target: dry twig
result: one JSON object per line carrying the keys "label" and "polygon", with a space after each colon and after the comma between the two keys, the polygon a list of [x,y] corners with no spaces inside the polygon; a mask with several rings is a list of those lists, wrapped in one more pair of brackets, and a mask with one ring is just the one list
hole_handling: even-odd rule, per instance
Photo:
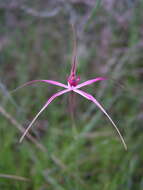
{"label": "dry twig", "polygon": [[[13,125],[23,133],[25,130],[23,126],[17,122],[15,118],[13,118],[0,104],[0,113]],[[33,137],[29,134],[27,134],[26,137],[38,147],[41,151],[46,152],[47,151],[45,147],[41,144]]]}
{"label": "dry twig", "polygon": [[12,175],[6,174],[0,174],[0,178],[5,178],[17,180],[22,181],[31,181],[29,179],[21,176]]}
{"label": "dry twig", "polygon": [[[13,125],[23,133],[25,130],[23,126],[17,122],[17,120],[10,115],[0,104],[0,113]],[[47,150],[45,146],[40,143],[32,136],[28,133],[27,133],[26,137],[37,146],[37,148],[41,150],[43,152],[47,152]],[[53,155],[52,153],[51,158],[55,164],[59,166],[60,168],[65,169],[66,167],[62,161],[58,159],[55,155]]]}
{"label": "dry twig", "polygon": [[53,17],[57,15],[60,11],[62,9],[60,7],[56,8],[51,11],[42,11],[40,12],[32,8],[27,7],[23,5],[24,6],[22,6],[19,8],[28,14],[35,17],[46,18]]}

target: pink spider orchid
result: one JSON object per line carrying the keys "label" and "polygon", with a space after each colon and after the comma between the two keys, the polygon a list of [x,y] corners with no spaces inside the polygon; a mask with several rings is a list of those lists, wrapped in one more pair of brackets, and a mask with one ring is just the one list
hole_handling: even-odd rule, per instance
{"label": "pink spider orchid", "polygon": [[108,114],[102,106],[91,94],[87,93],[84,91],[79,89],[86,86],[99,81],[106,80],[105,78],[101,77],[96,78],[94,79],[88,80],[80,84],[78,84],[80,80],[80,78],[76,76],[77,62],[76,44],[75,33],[74,36],[74,44],[72,60],[72,66],[70,75],[68,78],[67,82],[68,84],[66,85],[57,81],[49,80],[36,80],[30,81],[26,83],[19,87],[17,88],[21,88],[25,86],[33,84],[33,83],[42,82],[65,88],[62,90],[54,94],[49,98],[45,104],[37,114],[27,128],[20,139],[20,142],[23,142],[22,141],[26,135],[33,124],[39,116],[48,106],[51,102],[59,96],[60,96],[68,92],[74,92],[80,95],[94,103],[107,117],[110,121],[116,130],[120,138],[120,139],[124,146],[127,151],[127,146],[121,134],[116,125]]}

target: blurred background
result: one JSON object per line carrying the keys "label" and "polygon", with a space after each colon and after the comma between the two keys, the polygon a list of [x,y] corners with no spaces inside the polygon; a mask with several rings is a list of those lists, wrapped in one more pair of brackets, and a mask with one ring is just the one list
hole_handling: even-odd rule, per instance
{"label": "blurred background", "polygon": [[[143,151],[142,147],[143,139],[143,84],[143,0],[137,0],[46,0],[37,0],[33,1],[23,0],[1,0],[0,3],[0,190],[53,190],[118,190],[122,189],[127,190],[143,190]],[[24,130],[49,97],[60,89],[58,87],[40,83],[11,92],[16,87],[30,80],[39,79],[52,79],[65,83],[70,72],[73,43],[73,35],[71,27],[72,22],[75,26],[77,35],[78,46],[77,50],[78,54],[78,73],[81,78],[81,82],[93,78],[101,76],[107,77],[108,80],[91,85],[84,90],[90,93],[97,98],[108,112],[119,128],[128,146],[128,151],[125,151],[116,133],[111,124],[106,117],[95,105],[81,97],[76,95],[75,131],[69,110],[68,94],[62,96],[58,98],[43,112],[33,126],[28,137],[20,145],[19,140],[21,135]]]}

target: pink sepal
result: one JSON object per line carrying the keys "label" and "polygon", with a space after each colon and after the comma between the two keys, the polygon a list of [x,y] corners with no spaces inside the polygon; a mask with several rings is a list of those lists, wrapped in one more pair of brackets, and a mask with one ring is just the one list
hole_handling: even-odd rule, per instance
{"label": "pink sepal", "polygon": [[97,77],[99,78],[92,79],[84,82],[76,86],[76,89],[83,87],[87,85],[89,85],[98,81],[106,80],[106,78],[101,77]]}
{"label": "pink sepal", "polygon": [[92,95],[81,90],[74,89],[74,93],[75,92],[79,94],[87,99],[91,101],[97,105],[97,108],[98,106],[101,110],[108,118],[116,130],[125,148],[127,151],[127,146],[119,130],[116,125],[105,110],[102,106]]}
{"label": "pink sepal", "polygon": [[51,80],[34,80],[27,82],[13,90],[12,92],[16,91],[17,90],[26,86],[31,85],[38,82],[44,82],[50,84],[51,84],[62,87],[67,88],[68,88],[68,86],[59,82]]}
{"label": "pink sepal", "polygon": [[33,124],[41,113],[45,110],[48,105],[57,97],[61,95],[70,91],[72,90],[70,89],[65,89],[67,90],[63,90],[54,94],[51,98],[50,97],[46,103],[34,118],[25,131],[20,139],[20,142],[22,142],[22,141],[29,130],[32,126]]}

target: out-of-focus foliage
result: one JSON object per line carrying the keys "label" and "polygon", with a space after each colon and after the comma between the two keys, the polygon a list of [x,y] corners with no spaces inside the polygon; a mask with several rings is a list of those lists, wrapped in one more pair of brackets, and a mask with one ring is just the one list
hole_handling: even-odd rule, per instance
{"label": "out-of-focus foliage", "polygon": [[[0,143],[0,189],[5,190],[45,190],[49,189],[58,190],[97,190],[101,189],[108,190],[143,190],[143,154],[142,145],[143,139],[143,127],[142,123],[143,117],[143,84],[142,86],[143,74],[143,1],[134,0],[50,0],[46,1],[42,0],[31,1],[25,0],[6,0],[0,2],[0,109]],[[68,99],[65,95],[54,101],[35,123],[31,131],[31,135],[40,143],[44,145],[44,152],[42,148],[37,148],[36,144],[27,139],[20,145],[18,141],[20,137],[21,133],[17,128],[16,120],[24,127],[26,127],[45,102],[59,88],[41,84],[22,89],[11,94],[11,90],[23,83],[29,80],[38,79],[49,79],[58,80],[65,83],[70,71],[73,40],[72,36],[71,23],[74,23],[77,32],[78,46],[78,73],[81,77],[81,81],[98,76],[107,76],[109,81],[96,84],[87,88],[104,106],[117,124],[123,135],[128,146],[128,152],[124,151],[114,130],[111,125],[94,105],[80,97],[77,96],[76,115],[75,121],[76,129],[76,135],[70,116],[68,105]],[[21,181],[11,178],[5,178],[4,175],[21,176],[29,179],[29,181]],[[3,108],[6,112],[1,112]]]}

